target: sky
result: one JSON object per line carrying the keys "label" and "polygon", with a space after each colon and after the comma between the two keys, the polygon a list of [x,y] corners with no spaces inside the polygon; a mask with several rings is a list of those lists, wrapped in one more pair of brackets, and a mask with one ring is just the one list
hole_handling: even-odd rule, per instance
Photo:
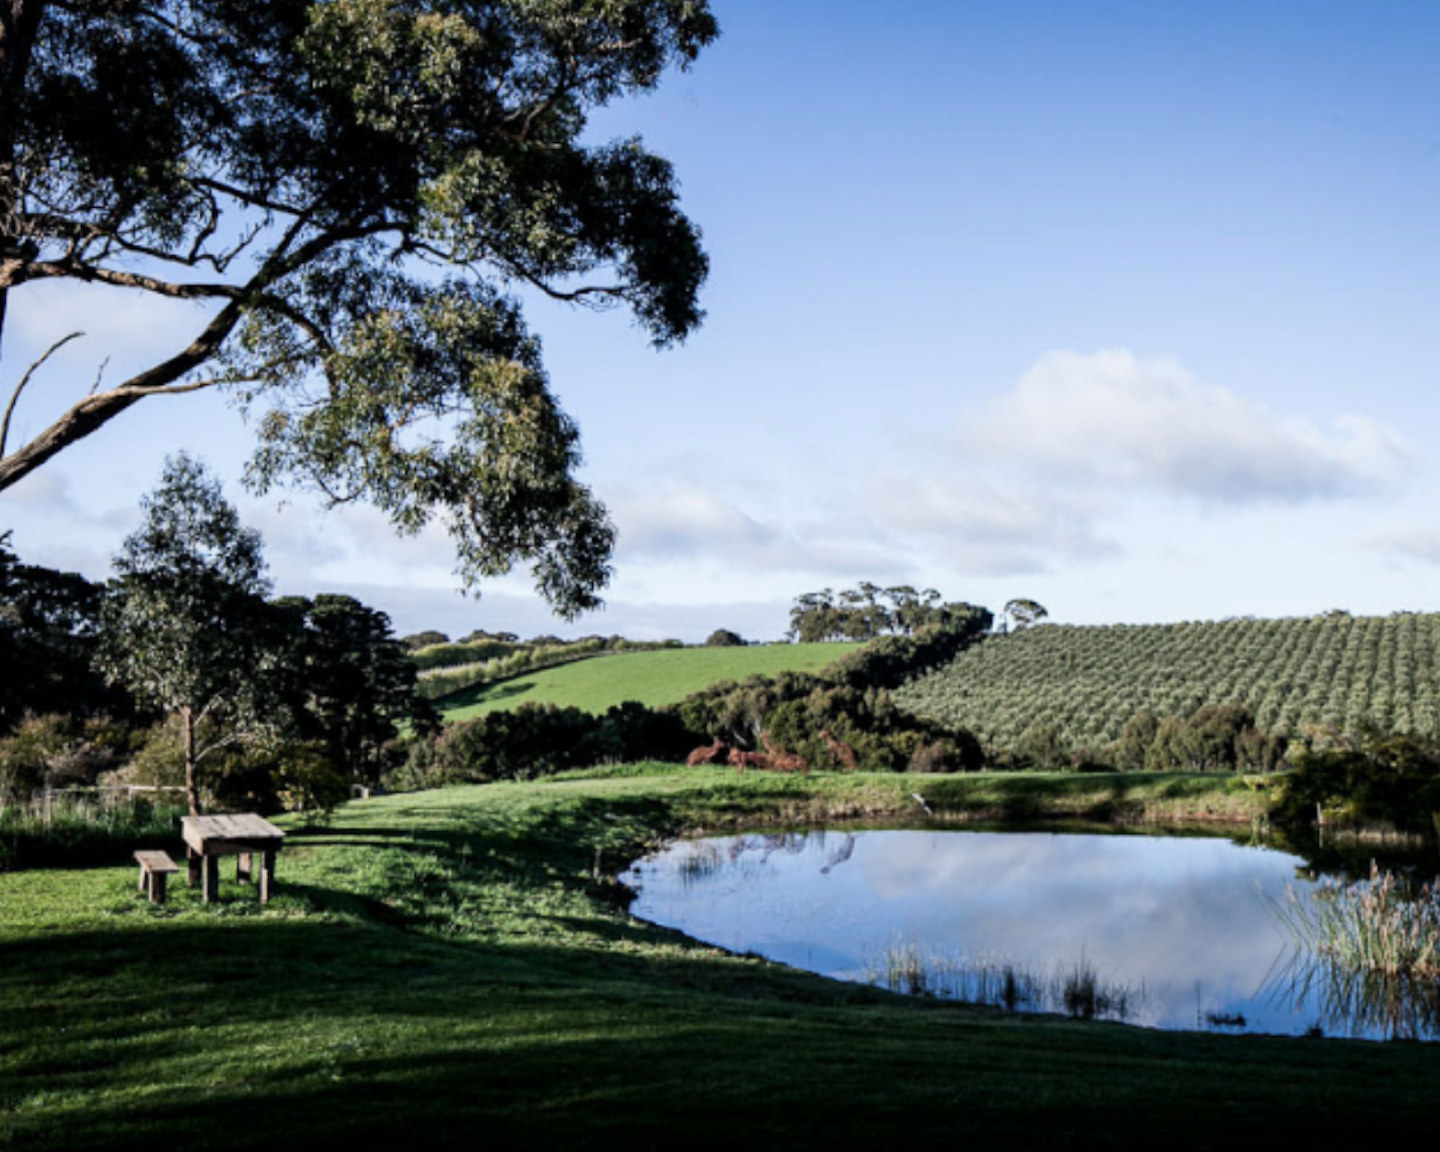
{"label": "sky", "polygon": [[[253,440],[239,414],[218,395],[159,398],[138,406],[0,496],[0,526],[24,560],[103,577],[169,454],[184,447],[209,463],[247,523],[262,532],[277,593],[347,592],[389,613],[398,632],[499,630],[700,640],[721,626],[762,641],[781,637],[796,595],[868,581],[924,587],[998,611],[1011,597],[1038,599],[1059,623],[1107,623],[1440,609],[1440,324],[1435,321],[1440,244],[1440,4],[1268,0],[1181,4],[979,0],[711,0],[723,33],[688,72],[671,74],[656,93],[597,111],[588,130],[596,141],[637,135],[676,166],[685,211],[701,227],[711,263],[703,327],[677,348],[655,351],[627,315],[526,300],[554,391],[581,428],[585,480],[609,508],[620,534],[606,608],[569,624],[550,616],[520,570],[462,597],[447,536],[438,526],[405,540],[364,507],[325,511],[305,492],[254,497],[239,482]],[[12,294],[0,386],[7,399],[24,367],[61,334],[84,331],[36,375],[17,411],[17,432],[32,432],[92,384],[188,342],[203,312],[50,283]]]}

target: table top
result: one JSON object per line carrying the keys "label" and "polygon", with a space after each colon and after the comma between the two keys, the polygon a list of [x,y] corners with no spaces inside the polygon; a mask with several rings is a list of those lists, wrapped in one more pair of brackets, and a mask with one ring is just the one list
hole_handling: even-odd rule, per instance
{"label": "table top", "polygon": [[182,834],[186,843],[202,854],[219,846],[231,844],[261,848],[278,848],[285,835],[282,830],[255,813],[186,816],[182,820]]}

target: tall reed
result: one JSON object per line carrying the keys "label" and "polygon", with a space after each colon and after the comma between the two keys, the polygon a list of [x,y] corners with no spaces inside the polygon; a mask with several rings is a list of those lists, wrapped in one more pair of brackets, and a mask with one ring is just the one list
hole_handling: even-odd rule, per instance
{"label": "tall reed", "polygon": [[1068,966],[1061,964],[1048,974],[1007,959],[971,959],[922,954],[912,942],[888,946],[877,961],[869,966],[868,981],[901,994],[928,996],[1019,1011],[1063,1013],[1077,1019],[1127,1020],[1135,1016],[1146,1000],[1144,987],[1102,979],[1087,956]]}
{"label": "tall reed", "polygon": [[1304,897],[1287,887],[1285,900],[1272,902],[1281,923],[1301,949],[1344,970],[1414,976],[1440,976],[1440,890],[1427,884],[1412,894],[1394,873],[1372,865],[1370,880],[1347,885],[1326,882]]}

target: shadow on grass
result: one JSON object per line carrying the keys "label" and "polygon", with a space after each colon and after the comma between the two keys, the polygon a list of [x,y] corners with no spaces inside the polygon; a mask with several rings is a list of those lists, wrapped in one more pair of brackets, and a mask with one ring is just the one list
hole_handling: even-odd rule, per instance
{"label": "shadow on grass", "polygon": [[980,788],[971,777],[935,778],[924,783],[925,796],[936,806],[950,811],[983,813],[987,818],[1020,822],[1030,822],[1050,817],[1079,818],[1106,821],[1124,818],[1142,809],[1144,802],[1135,795],[1145,790],[1141,782],[1125,774],[1026,775],[1017,773],[987,777]]}
{"label": "shadow on grass", "polygon": [[[516,700],[535,691],[537,686],[532,680],[521,680],[493,682],[477,685],[440,698],[435,703],[447,713],[488,703],[497,703]],[[522,677],[530,677],[533,673],[523,673]]]}
{"label": "shadow on grass", "polygon": [[508,949],[450,944],[371,926],[259,921],[164,925],[161,930],[74,933],[30,939],[0,946],[0,1143],[29,1149],[160,1146],[196,1142],[208,1147],[476,1147],[564,1140],[564,1147],[612,1146],[620,1138],[652,1146],[787,1142],[839,1148],[884,1141],[1064,1147],[1165,1134],[1174,1147],[1224,1143],[1238,1130],[1250,1137],[1357,1131],[1384,1115],[1386,1132],[1419,1132],[1436,1121],[1436,1049],[1190,1037],[991,1016],[844,987],[774,968],[693,954],[664,961],[529,944]]}
{"label": "shadow on grass", "polygon": [[977,815],[999,821],[1032,822],[1056,818],[1122,823],[1149,817],[1179,801],[1178,811],[1165,819],[1249,823],[1250,816],[1259,812],[1248,795],[1239,798],[1232,789],[1233,776],[1219,773],[1191,776],[1159,775],[1144,773],[1018,773],[999,775],[915,778],[931,804],[954,814]]}

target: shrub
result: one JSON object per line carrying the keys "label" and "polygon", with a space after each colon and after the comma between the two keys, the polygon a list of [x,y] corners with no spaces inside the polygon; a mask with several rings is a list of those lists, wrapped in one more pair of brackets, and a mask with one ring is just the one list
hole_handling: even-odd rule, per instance
{"label": "shrub", "polygon": [[1320,750],[1300,748],[1295,751],[1293,770],[1283,778],[1277,804],[1277,813],[1282,819],[1313,820],[1318,807],[1328,819],[1340,822],[1384,821],[1406,831],[1429,832],[1435,814],[1440,812],[1440,747],[1435,740],[1411,735],[1370,736],[1349,747],[1331,747]]}
{"label": "shrub", "polygon": [[273,786],[283,806],[288,810],[304,812],[323,817],[351,796],[351,783],[348,777],[333,764],[320,743],[296,743],[282,747],[273,759]]}
{"label": "shrub", "polygon": [[958,752],[953,742],[943,738],[919,743],[910,757],[906,767],[906,772],[917,773],[941,773],[959,770],[959,759]]}
{"label": "shrub", "polygon": [[1045,770],[1067,769],[1071,767],[1070,754],[1058,729],[1053,725],[1036,721],[1022,735],[1016,750],[1022,758],[1035,768]]}
{"label": "shrub", "polygon": [[125,748],[126,736],[122,728],[100,718],[83,719],[53,713],[41,716],[26,713],[10,736],[0,740],[0,796],[25,797],[42,788],[93,784],[101,772],[113,765]]}
{"label": "shrub", "polygon": [[1139,770],[1145,768],[1147,755],[1159,728],[1159,719],[1150,711],[1141,711],[1129,719],[1126,723],[1115,751],[1114,760],[1116,766],[1123,770]]}

